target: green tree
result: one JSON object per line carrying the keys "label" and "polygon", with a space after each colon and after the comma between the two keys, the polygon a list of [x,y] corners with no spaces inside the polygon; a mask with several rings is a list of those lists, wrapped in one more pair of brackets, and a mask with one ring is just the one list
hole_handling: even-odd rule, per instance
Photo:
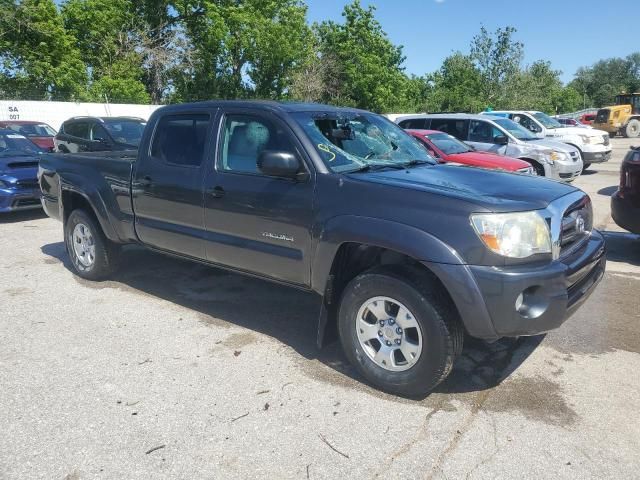
{"label": "green tree", "polygon": [[582,67],[578,69],[573,80],[570,85],[585,97],[585,102],[595,107],[599,107],[613,104],[615,96],[623,92],[632,92],[640,90],[640,51],[623,58],[611,58],[601,60],[588,67]]}
{"label": "green tree", "polygon": [[75,38],[76,44],[87,67],[87,74],[89,78],[89,99],[93,101],[106,101],[121,103],[149,103],[150,97],[143,82],[144,72],[142,65],[142,55],[137,49],[137,20],[133,13],[133,7],[129,0],[70,0],[62,5],[62,14],[67,31]]}
{"label": "green tree", "polygon": [[462,111],[475,112],[480,111],[486,107],[486,102],[482,96],[483,77],[470,56],[457,52],[445,59],[440,69],[428,78],[433,86],[429,100],[427,111]]}
{"label": "green tree", "polygon": [[55,4],[52,0],[2,0],[0,23],[0,47],[0,91],[14,98],[64,100],[79,100],[86,97],[86,69],[72,36],[65,30],[63,22]]}
{"label": "green tree", "polygon": [[331,55],[338,64],[340,74],[338,92],[334,100],[338,100],[342,103],[380,112],[396,110],[407,103],[408,78],[404,73],[402,65],[405,59],[402,53],[402,47],[396,46],[391,42],[375,17],[375,7],[363,8],[359,0],[354,0],[351,4],[345,5],[343,13],[344,23],[340,24],[330,21],[321,23],[316,28],[320,41],[320,57]]}
{"label": "green tree", "polygon": [[473,37],[471,44],[470,57],[474,62],[482,78],[481,99],[489,105],[500,105],[505,101],[506,91],[513,78],[519,73],[524,53],[524,45],[512,38],[517,31],[514,27],[499,28],[491,35],[483,25],[479,34]]}

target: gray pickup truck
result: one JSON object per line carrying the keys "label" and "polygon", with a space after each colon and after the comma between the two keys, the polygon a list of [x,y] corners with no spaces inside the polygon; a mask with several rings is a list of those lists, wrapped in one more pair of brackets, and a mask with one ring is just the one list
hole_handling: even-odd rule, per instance
{"label": "gray pickup truck", "polygon": [[605,242],[592,225],[591,201],[584,192],[563,183],[525,175],[437,164],[417,141],[387,119],[365,111],[312,104],[227,101],[161,107],[150,117],[137,153],[47,154],[40,161],[39,176],[43,205],[48,215],[63,222],[67,250],[77,275],[94,280],[105,278],[117,267],[121,245],[136,243],[151,249],[295,287],[322,297],[318,326],[318,343],[321,347],[330,331],[337,331],[346,355],[366,380],[386,391],[408,396],[424,396],[448,375],[463,346],[464,334],[492,341],[504,336],[534,335],[558,327],[582,304],[602,278],[605,267]]}

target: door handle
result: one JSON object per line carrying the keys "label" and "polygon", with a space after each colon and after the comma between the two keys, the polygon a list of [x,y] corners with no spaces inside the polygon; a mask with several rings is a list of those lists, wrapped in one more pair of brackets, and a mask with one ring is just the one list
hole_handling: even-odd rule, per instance
{"label": "door handle", "polygon": [[221,186],[217,186],[215,187],[207,190],[207,193],[211,195],[214,198],[221,198],[225,195],[225,191]]}
{"label": "door handle", "polygon": [[139,185],[142,187],[148,187],[152,185],[152,178],[149,176],[144,176],[143,178],[139,180]]}

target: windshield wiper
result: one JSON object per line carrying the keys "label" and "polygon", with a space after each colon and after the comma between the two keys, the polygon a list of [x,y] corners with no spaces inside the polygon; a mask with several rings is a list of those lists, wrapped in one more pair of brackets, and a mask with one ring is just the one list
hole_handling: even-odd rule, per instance
{"label": "windshield wiper", "polygon": [[350,170],[345,173],[353,173],[371,171],[378,171],[386,169],[392,169],[401,170],[405,169],[405,164],[383,163],[367,163],[369,164],[362,165],[356,169]]}
{"label": "windshield wiper", "polygon": [[430,161],[426,160],[425,160],[414,159],[409,161],[402,164],[403,167],[406,168],[415,166],[428,164],[429,165],[433,165],[434,163]]}

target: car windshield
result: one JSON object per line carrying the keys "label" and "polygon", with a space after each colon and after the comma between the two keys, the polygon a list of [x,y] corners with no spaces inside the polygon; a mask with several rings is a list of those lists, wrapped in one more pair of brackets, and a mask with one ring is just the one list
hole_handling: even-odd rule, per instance
{"label": "car windshield", "polygon": [[35,154],[42,153],[42,149],[29,140],[24,136],[17,133],[0,133],[0,157],[17,156],[31,156]]}
{"label": "car windshield", "polygon": [[9,124],[7,128],[19,133],[28,137],[52,137],[56,135],[55,130],[46,124]]}
{"label": "car windshield", "polygon": [[133,120],[129,119],[123,120],[105,120],[104,125],[116,142],[137,146],[140,143],[146,122],[139,120]]}
{"label": "car windshield", "polygon": [[557,128],[561,128],[564,126],[555,119],[544,113],[540,112],[537,112],[532,115],[546,128],[551,129]]}
{"label": "car windshield", "polygon": [[348,172],[374,166],[402,167],[412,163],[423,163],[437,164],[421,144],[395,124],[380,116],[372,113],[326,112],[299,112],[291,115],[298,122],[315,145],[316,149],[326,165],[332,172]]}
{"label": "car windshield", "polygon": [[525,141],[536,140],[537,138],[528,130],[517,123],[509,119],[503,118],[495,118],[493,121],[507,131],[517,139]]}
{"label": "car windshield", "polygon": [[465,153],[473,151],[470,147],[465,144],[454,137],[445,133],[436,133],[432,134],[428,134],[427,137],[433,144],[447,155]]}

